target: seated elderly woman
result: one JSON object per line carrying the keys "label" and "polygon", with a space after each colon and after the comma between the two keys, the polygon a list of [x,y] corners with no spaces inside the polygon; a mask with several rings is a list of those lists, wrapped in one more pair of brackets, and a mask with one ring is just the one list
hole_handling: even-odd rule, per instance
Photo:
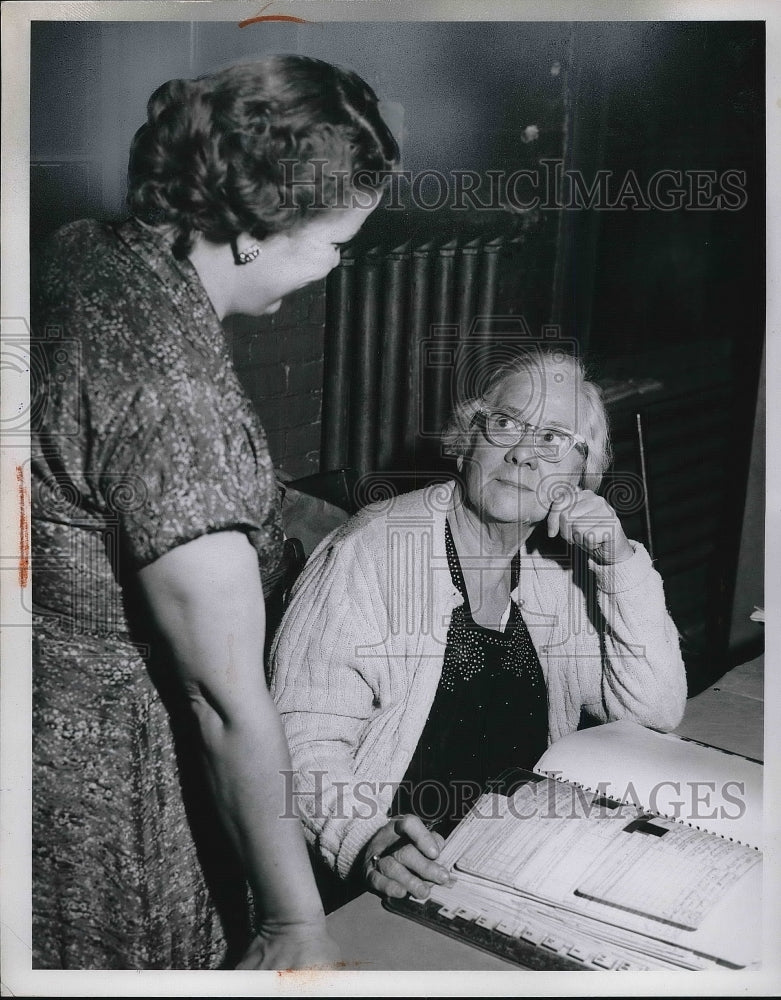
{"label": "seated elderly woman", "polygon": [[303,571],[273,648],[272,691],[281,713],[296,772],[290,790],[312,846],[342,879],[356,879],[380,895],[421,897],[450,877],[436,862],[443,840],[431,821],[460,818],[481,787],[509,767],[532,767],[550,743],[577,729],[584,712],[596,722],[630,719],[666,731],[680,723],[687,687],[675,627],[666,609],[662,582],[642,544],[628,540],[612,507],[596,493],[609,460],[608,426],[598,387],[586,380],[579,361],[560,352],[532,348],[492,374],[480,396],[457,407],[444,440],[457,459],[458,479],[370,505],[322,542]]}

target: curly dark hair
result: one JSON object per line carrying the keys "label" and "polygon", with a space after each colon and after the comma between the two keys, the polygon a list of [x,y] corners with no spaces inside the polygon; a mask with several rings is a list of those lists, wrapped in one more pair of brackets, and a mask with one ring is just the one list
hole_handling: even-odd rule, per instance
{"label": "curly dark hair", "polygon": [[338,206],[351,191],[379,191],[383,185],[382,172],[392,169],[398,159],[398,146],[378,110],[378,100],[372,89],[356,74],[320,60],[294,55],[276,55],[192,80],[176,79],[160,86],[147,102],[147,122],[136,133],[131,148],[128,175],[128,204],[132,213],[149,224],[172,226],[175,232],[174,253],[180,260],[192,250],[194,234],[199,233],[214,243],[228,243],[245,231],[260,240],[304,220],[315,211]]}

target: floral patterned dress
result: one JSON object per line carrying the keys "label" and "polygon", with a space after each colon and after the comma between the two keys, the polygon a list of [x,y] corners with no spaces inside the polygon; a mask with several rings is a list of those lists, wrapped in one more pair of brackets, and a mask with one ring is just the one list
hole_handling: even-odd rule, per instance
{"label": "floral patterned dress", "polygon": [[247,940],[251,925],[246,884],[210,806],[191,718],[135,585],[137,571],[179,545],[216,530],[242,530],[256,549],[265,586],[275,575],[282,539],[274,477],[263,430],[234,373],[222,328],[191,263],[175,261],[165,242],[133,220],[112,225],[81,221],[59,230],[47,250],[35,282],[32,370],[33,600],[33,968],[173,969],[210,968],[233,960]]}

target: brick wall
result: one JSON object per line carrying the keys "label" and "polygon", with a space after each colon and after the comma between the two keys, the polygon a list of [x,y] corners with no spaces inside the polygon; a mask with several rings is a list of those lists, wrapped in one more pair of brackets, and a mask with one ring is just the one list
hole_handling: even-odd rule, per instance
{"label": "brick wall", "polygon": [[235,368],[244,388],[255,405],[268,436],[270,452],[275,465],[294,478],[319,471],[325,308],[325,282],[318,282],[288,297],[275,315],[259,318],[231,316],[224,324],[231,343]]}

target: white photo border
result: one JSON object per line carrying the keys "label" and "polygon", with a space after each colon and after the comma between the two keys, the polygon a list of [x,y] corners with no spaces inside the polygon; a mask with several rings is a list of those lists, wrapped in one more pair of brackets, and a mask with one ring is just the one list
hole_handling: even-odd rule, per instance
{"label": "white photo border", "polygon": [[[398,973],[363,971],[266,973],[250,972],[55,972],[30,969],[30,709],[31,695],[29,622],[20,599],[20,531],[28,514],[29,482],[19,481],[17,469],[27,469],[29,442],[16,438],[0,447],[0,617],[2,624],[2,670],[0,674],[1,806],[0,870],[2,995],[11,996],[475,996],[774,995],[781,991],[778,943],[781,939],[781,735],[780,731],[781,681],[779,608],[781,604],[781,575],[776,568],[781,549],[781,476],[778,391],[781,374],[781,233],[781,185],[774,181],[781,173],[781,5],[773,0],[698,0],[617,2],[613,0],[489,0],[480,4],[446,0],[280,0],[265,8],[262,0],[108,0],[74,2],[5,3],[2,8],[2,279],[0,313],[3,337],[29,315],[29,85],[30,23],[36,20],[213,21],[238,22],[264,13],[291,15],[314,21],[595,21],[761,20],[766,22],[767,112],[767,432],[765,724],[766,868],[763,970],[756,972],[696,973],[696,979],[665,973],[626,973],[484,972]],[[3,363],[2,412],[5,419],[25,403],[25,374]]]}

